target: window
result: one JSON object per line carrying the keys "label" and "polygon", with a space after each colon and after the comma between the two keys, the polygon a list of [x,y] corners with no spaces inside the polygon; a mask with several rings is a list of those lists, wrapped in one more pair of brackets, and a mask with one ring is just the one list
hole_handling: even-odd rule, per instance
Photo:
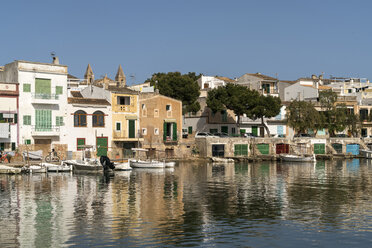
{"label": "window", "polygon": [[85,148],[82,146],[85,146],[85,138],[77,138],[77,150],[82,150]]}
{"label": "window", "polygon": [[16,144],[17,143],[13,142],[12,141],[11,146],[12,151],[15,151],[16,149]]}
{"label": "window", "polygon": [[25,142],[26,146],[27,145],[31,144],[31,140],[30,139],[26,139]]}
{"label": "window", "polygon": [[54,94],[59,95],[63,94],[63,87],[61,86],[56,86],[56,93]]}
{"label": "window", "polygon": [[147,135],[147,129],[146,128],[142,128],[142,135]]}
{"label": "window", "polygon": [[236,129],[234,128],[235,127],[231,128],[231,133],[234,134],[236,133]]}
{"label": "window", "polygon": [[56,126],[63,126],[64,125],[63,121],[63,117],[61,116],[56,116]]}
{"label": "window", "polygon": [[31,84],[23,84],[23,92],[31,92]]}
{"label": "window", "polygon": [[188,134],[192,134],[193,130],[193,128],[194,127],[190,126],[188,128]]}
{"label": "window", "polygon": [[120,105],[130,105],[130,97],[126,96],[117,96],[117,104]]}
{"label": "window", "polygon": [[159,128],[154,128],[154,133],[155,135],[159,135]]}
{"label": "window", "polygon": [[121,122],[116,122],[116,131],[121,131]]}
{"label": "window", "polygon": [[166,105],[166,111],[171,111],[171,105]]}
{"label": "window", "polygon": [[103,127],[105,126],[104,117],[104,113],[100,111],[95,111],[93,114],[93,127]]}
{"label": "window", "polygon": [[158,109],[154,109],[154,117],[159,117],[159,110]]}
{"label": "window", "polygon": [[23,118],[23,124],[26,125],[31,125],[31,116],[29,115],[24,115]]}
{"label": "window", "polygon": [[86,112],[82,111],[83,110],[79,110],[74,113],[74,127],[86,127],[87,125],[87,116]]}
{"label": "window", "polygon": [[270,93],[270,84],[262,84],[262,87],[263,93]]}

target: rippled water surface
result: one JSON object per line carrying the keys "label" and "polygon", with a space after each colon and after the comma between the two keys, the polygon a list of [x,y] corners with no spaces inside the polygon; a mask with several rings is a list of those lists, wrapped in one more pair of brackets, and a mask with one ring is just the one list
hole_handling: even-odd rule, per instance
{"label": "rippled water surface", "polygon": [[173,170],[134,170],[130,172],[118,172],[113,176],[65,173],[22,175],[0,175],[0,247],[139,247],[183,247],[187,246],[220,247],[242,246],[247,247],[370,247],[372,243],[372,161],[356,160],[320,161],[315,164],[289,164],[265,162],[250,164],[220,165],[188,163],[179,163]]}

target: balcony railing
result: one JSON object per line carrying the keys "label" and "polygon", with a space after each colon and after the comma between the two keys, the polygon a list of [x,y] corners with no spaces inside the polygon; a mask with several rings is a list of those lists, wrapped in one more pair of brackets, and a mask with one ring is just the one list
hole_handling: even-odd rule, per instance
{"label": "balcony railing", "polygon": [[59,95],[57,94],[50,94],[36,93],[32,93],[32,98],[35,99],[46,99],[55,100],[59,100]]}
{"label": "balcony railing", "polygon": [[60,126],[32,126],[31,133],[32,135],[37,136],[59,136],[60,132]]}

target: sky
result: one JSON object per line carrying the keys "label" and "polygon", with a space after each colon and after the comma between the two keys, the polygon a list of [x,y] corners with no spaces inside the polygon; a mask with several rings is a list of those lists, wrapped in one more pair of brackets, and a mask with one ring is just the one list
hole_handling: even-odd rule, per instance
{"label": "sky", "polygon": [[68,66],[68,73],[83,79],[87,64],[91,64],[96,80],[106,74],[111,78],[115,77],[119,64],[122,65],[128,85],[142,83],[155,73],[178,71],[182,73],[194,72],[209,76],[223,76],[236,79],[246,73],[254,73],[258,72],[284,80],[296,80],[297,78],[323,74],[327,79],[331,76],[344,77],[358,77],[372,79],[371,61],[372,55],[372,1],[316,0],[172,0],[138,0],[134,1],[94,0],[67,0],[61,1],[39,0],[30,1],[18,0],[14,1],[1,1],[0,6],[0,66],[16,60],[23,60],[48,63],[52,61],[51,52],[55,52],[61,63]]}

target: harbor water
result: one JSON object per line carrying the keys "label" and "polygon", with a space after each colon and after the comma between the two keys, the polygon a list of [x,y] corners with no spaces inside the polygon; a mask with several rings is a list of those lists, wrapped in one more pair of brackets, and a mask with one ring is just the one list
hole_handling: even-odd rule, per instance
{"label": "harbor water", "polygon": [[61,173],[6,175],[0,175],[0,247],[230,247],[234,246],[247,247],[370,247],[372,243],[372,164],[370,160],[345,160],[321,161],[314,163],[288,163],[270,162],[223,164],[179,162],[174,169],[147,169],[117,172],[113,175]]}

